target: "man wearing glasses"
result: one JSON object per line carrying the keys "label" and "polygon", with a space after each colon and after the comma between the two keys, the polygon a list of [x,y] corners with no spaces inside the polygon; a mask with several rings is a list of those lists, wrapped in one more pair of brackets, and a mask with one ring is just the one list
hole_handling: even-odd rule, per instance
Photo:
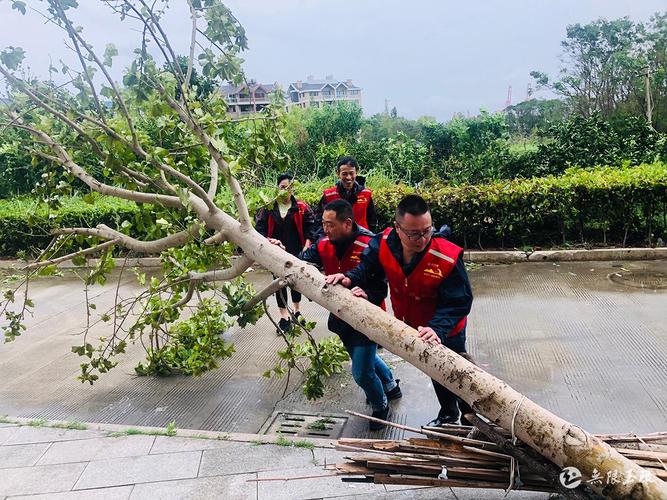
{"label": "man wearing glasses", "polygon": [[[463,250],[434,231],[430,210],[424,199],[416,195],[407,195],[396,208],[394,228],[388,228],[370,240],[361,257],[361,262],[354,270],[327,276],[327,283],[332,284],[340,283],[347,287],[362,287],[354,291],[355,295],[363,296],[362,288],[367,288],[369,279],[387,279],[391,293],[391,301],[394,315],[417,330],[420,337],[427,342],[441,344],[460,354],[466,354],[466,323],[473,299],[471,287],[462,258]],[[428,424],[432,426],[457,423],[460,415],[459,404],[464,412],[468,410],[467,405],[439,383],[433,380],[434,389],[441,407],[437,417]]]}

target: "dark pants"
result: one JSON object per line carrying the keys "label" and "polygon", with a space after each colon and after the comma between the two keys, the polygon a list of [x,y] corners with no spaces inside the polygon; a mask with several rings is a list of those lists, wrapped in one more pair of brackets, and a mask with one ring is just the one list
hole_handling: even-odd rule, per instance
{"label": "dark pants", "polygon": [[[285,287],[276,292],[276,298],[277,304],[279,308],[287,308],[287,288],[289,287]],[[292,300],[292,303],[300,303],[302,297],[301,293],[291,288],[290,289],[291,296]]]}
{"label": "dark pants", "polygon": [[[460,411],[462,415],[471,411],[470,406],[435,380],[431,380],[438,400],[440,404],[440,409],[437,417],[457,419]],[[454,337],[446,338],[443,345],[457,353],[466,353],[466,334],[465,329]]]}

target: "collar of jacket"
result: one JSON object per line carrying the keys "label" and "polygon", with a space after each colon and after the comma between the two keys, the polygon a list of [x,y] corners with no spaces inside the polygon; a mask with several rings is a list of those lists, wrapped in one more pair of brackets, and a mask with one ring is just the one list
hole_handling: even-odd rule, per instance
{"label": "collar of jacket", "polygon": [[349,237],[334,241],[330,240],[333,245],[338,249],[342,248],[341,247],[346,249],[359,235],[365,235],[371,237],[373,236],[373,233],[364,228],[359,226],[355,223],[353,223],[353,229],[351,234]]}
{"label": "collar of jacket", "polygon": [[356,181],[354,183],[353,187],[349,192],[345,190],[344,185],[343,187],[342,181],[338,180],[336,183],[336,189],[343,199],[346,199],[350,197],[356,197],[357,194],[363,190],[363,186]]}

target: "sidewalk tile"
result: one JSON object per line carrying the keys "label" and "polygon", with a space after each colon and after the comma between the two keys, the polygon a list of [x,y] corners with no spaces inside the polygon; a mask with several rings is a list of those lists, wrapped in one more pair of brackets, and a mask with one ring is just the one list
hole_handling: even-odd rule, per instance
{"label": "sidewalk tile", "polygon": [[256,479],[255,474],[232,475],[152,483],[145,483],[134,487],[130,500],[141,500],[149,498],[154,498],[162,500],[179,500],[183,499],[204,500],[232,499],[237,500],[257,500],[257,482],[248,482],[248,479]]}
{"label": "sidewalk tile", "polygon": [[[381,489],[381,485],[376,485],[377,491],[373,493],[363,495],[364,500],[458,500],[449,488],[411,488],[395,491],[385,492]],[[336,498],[336,500],[346,500],[359,499],[363,494],[354,494],[352,495],[330,497],[326,496],[323,498]]]}
{"label": "sidewalk tile", "polygon": [[89,490],[71,491],[67,492],[38,495],[20,496],[12,497],[8,500],[127,500],[132,490],[133,486],[124,486],[120,487],[104,488]]}
{"label": "sidewalk tile", "polygon": [[8,427],[0,428],[0,445],[4,444],[19,431],[19,427],[10,427],[12,426]]}
{"label": "sidewalk tile", "polygon": [[503,500],[505,499],[546,500],[550,498],[550,494],[548,493],[533,492],[529,491],[511,491],[506,496],[504,490],[485,489],[465,488],[452,488],[452,490],[459,500]]}
{"label": "sidewalk tile", "polygon": [[90,462],[88,466],[75,486],[75,490],[113,486],[178,479],[196,478],[201,458],[201,452],[185,452],[179,453],[113,459]]}
{"label": "sidewalk tile", "polygon": [[0,446],[0,469],[9,468],[22,467],[34,465],[37,461],[47,449],[51,443],[40,443],[38,444],[17,445],[9,446]]}
{"label": "sidewalk tile", "polygon": [[190,438],[180,437],[157,436],[150,452],[152,454],[170,453],[177,452],[224,448],[232,445],[229,441],[209,439]]}
{"label": "sidewalk tile", "polygon": [[254,472],[267,470],[305,467],[313,465],[313,455],[309,449],[287,447],[272,445],[261,445],[257,446],[247,443],[230,443],[231,446],[220,449],[204,451],[199,474],[200,477]]}
{"label": "sidewalk tile", "polygon": [[378,492],[384,492],[384,488],[380,485],[357,483],[342,483],[340,476],[335,475],[332,471],[325,470],[321,467],[312,466],[293,469],[284,469],[268,471],[258,473],[258,479],[292,477],[317,476],[331,474],[331,477],[320,477],[288,480],[258,481],[258,500],[281,500],[322,498],[349,495],[366,495]]}
{"label": "sidewalk tile", "polygon": [[78,441],[66,441],[53,443],[47,452],[39,461],[39,465],[100,460],[135,456],[148,455],[154,440],[155,436],[136,435],[134,436],[110,437],[88,439],[84,442]]}
{"label": "sidewalk tile", "polygon": [[[6,445],[13,444],[25,444],[47,442],[65,441],[82,440],[100,437],[104,437],[106,433],[99,431],[75,430],[41,427],[22,426],[17,429],[9,429],[16,431],[2,444]],[[7,429],[0,429],[2,431]]]}
{"label": "sidewalk tile", "polygon": [[74,464],[58,465],[25,467],[2,470],[0,480],[0,496],[7,496],[25,494],[35,494],[68,491],[72,488],[84,469],[86,465],[85,463]]}

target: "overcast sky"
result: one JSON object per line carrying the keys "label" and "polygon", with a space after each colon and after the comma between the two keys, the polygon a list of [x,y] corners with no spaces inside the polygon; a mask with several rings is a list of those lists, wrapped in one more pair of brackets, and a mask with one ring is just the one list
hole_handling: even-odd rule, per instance
{"label": "overcast sky", "polygon": [[[285,87],[291,82],[305,79],[310,75],[321,78],[331,74],[341,80],[350,79],[363,88],[364,111],[368,115],[383,111],[386,99],[401,115],[411,118],[427,115],[446,121],[455,113],[476,114],[481,107],[493,112],[503,107],[511,85],[513,104],[525,100],[530,70],[542,70],[554,76],[559,66],[560,44],[568,24],[589,22],[600,17],[611,19],[627,16],[636,21],[645,21],[655,12],[667,9],[666,0],[475,0],[459,1],[437,0],[328,0],[228,0],[228,4],[247,30],[250,50],[244,54],[246,75],[261,82],[270,83],[276,81]],[[11,0],[0,0],[0,47],[20,46],[26,49],[33,73],[46,78],[50,56],[55,61],[62,57],[72,60],[63,45],[63,33],[45,24],[33,13],[23,16],[11,10]],[[105,43],[113,41],[122,53],[114,65],[117,72],[126,64],[138,42],[138,33],[112,19],[107,9],[94,0],[78,0],[81,5],[74,19],[85,28],[85,34],[103,52]],[[184,0],[172,0],[173,7],[165,23],[181,53],[186,53],[189,26]],[[41,2],[26,0],[29,5],[42,6]]]}

